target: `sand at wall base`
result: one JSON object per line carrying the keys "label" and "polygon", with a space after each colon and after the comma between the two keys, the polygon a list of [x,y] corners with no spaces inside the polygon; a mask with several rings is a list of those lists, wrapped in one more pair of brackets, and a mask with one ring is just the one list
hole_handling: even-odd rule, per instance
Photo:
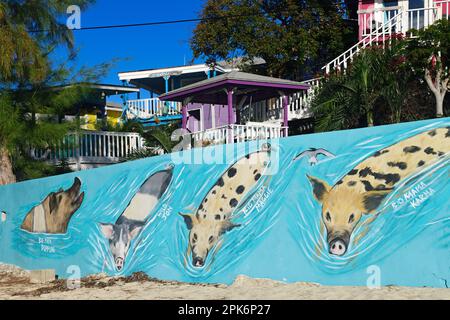
{"label": "sand at wall base", "polygon": [[142,300],[171,299],[226,300],[230,299],[243,300],[264,299],[315,300],[338,299],[439,299],[450,300],[450,289],[395,287],[384,287],[380,289],[369,289],[365,287],[331,287],[308,283],[298,283],[288,284],[266,279],[255,279],[240,275],[231,286],[196,284],[162,281],[150,278],[142,273],[137,273],[129,277],[108,277],[104,275],[96,275],[81,279],[81,289],[69,290],[65,280],[59,280],[45,284],[30,284],[28,272],[14,266],[0,265],[0,299],[123,299],[138,299]]}

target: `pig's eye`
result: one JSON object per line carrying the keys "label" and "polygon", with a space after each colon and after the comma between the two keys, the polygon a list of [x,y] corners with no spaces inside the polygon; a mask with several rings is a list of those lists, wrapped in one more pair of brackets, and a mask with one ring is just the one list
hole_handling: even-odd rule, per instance
{"label": "pig's eye", "polygon": [[212,243],[214,239],[213,235],[212,237],[211,235],[209,238],[209,243]]}
{"label": "pig's eye", "polygon": [[193,238],[193,239],[194,244],[197,240],[198,239],[197,234],[194,233]]}
{"label": "pig's eye", "polygon": [[326,220],[329,222],[331,222],[331,217],[329,212],[327,212],[326,215]]}
{"label": "pig's eye", "polygon": [[352,223],[353,222],[355,217],[354,214],[351,214],[349,218],[349,221],[347,222]]}

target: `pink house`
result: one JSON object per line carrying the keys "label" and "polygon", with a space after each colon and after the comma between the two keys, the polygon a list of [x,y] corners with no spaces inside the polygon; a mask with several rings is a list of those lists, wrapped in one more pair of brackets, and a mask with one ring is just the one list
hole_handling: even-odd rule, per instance
{"label": "pink house", "polygon": [[351,62],[354,56],[367,47],[374,45],[389,45],[389,41],[393,38],[398,37],[411,37],[416,35],[416,30],[424,29],[441,19],[450,19],[450,0],[358,0],[358,9],[359,41],[328,63],[322,68],[325,74],[329,73],[333,70],[345,70]]}
{"label": "pink house", "polygon": [[403,29],[420,29],[437,19],[448,16],[450,5],[450,1],[446,0],[359,0],[358,9],[359,35],[360,40],[374,31],[390,20],[394,20],[400,16]]}

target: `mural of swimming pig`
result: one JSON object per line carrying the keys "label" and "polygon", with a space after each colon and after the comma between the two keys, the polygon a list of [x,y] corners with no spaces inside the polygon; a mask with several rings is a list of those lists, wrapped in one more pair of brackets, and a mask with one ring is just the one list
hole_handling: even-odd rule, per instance
{"label": "mural of swimming pig", "polygon": [[168,187],[172,179],[174,166],[170,164],[165,170],[159,171],[153,174],[143,183],[138,191],[133,197],[125,210],[114,224],[101,223],[100,227],[103,234],[108,240],[110,249],[117,271],[121,271],[123,269],[128,252],[132,241],[140,232],[146,223],[148,217],[156,206]]}
{"label": "mural of swimming pig", "polygon": [[326,228],[327,234],[328,249],[330,254],[340,256],[344,255],[347,251],[352,233],[364,214],[373,214],[383,201],[400,181],[434,163],[450,152],[450,126],[426,131],[403,140],[383,149],[377,151],[354,167],[333,186],[324,181],[314,177],[308,176],[313,189],[314,198],[323,205],[321,217]]}
{"label": "mural of swimming pig", "polygon": [[80,193],[82,183],[79,178],[75,178],[72,186],[66,190],[61,189],[56,192],[52,192],[38,205],[32,208],[27,214],[21,226],[21,229],[33,233],[63,234],[67,232],[69,222],[74,213],[80,208],[84,198],[84,192]]}
{"label": "mural of swimming pig", "polygon": [[227,232],[240,225],[231,222],[232,214],[242,203],[249,194],[260,179],[264,175],[269,164],[271,147],[269,144],[264,144],[260,151],[254,152],[247,155],[236,162],[223,173],[216,183],[209,191],[198,208],[195,214],[190,214],[180,213],[184,220],[189,231],[188,257],[192,254],[192,265],[195,267],[203,267],[211,250],[219,241],[222,235]]}

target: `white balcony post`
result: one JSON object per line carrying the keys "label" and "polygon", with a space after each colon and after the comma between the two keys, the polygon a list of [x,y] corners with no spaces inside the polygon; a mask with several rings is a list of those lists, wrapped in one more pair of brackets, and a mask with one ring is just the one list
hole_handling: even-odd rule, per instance
{"label": "white balcony post", "polygon": [[228,137],[231,144],[234,140],[232,124],[233,124],[233,91],[230,87],[230,89],[227,89],[227,93],[228,111],[228,125],[230,129],[229,132]]}
{"label": "white balcony post", "polygon": [[288,135],[288,115],[289,101],[289,97],[286,95],[284,95],[283,98],[283,108],[284,112],[283,117],[283,125],[285,128],[284,136],[287,137]]}
{"label": "white balcony post", "polygon": [[409,5],[409,1],[399,1],[400,10],[402,11],[402,16],[401,33],[406,34],[409,28],[409,11],[408,13]]}
{"label": "white balcony post", "polygon": [[436,20],[439,20],[443,18],[443,6],[446,5],[446,14],[448,18],[449,13],[448,11],[449,7],[449,3],[448,2],[446,3],[440,3],[437,7],[435,14],[436,14]]}

